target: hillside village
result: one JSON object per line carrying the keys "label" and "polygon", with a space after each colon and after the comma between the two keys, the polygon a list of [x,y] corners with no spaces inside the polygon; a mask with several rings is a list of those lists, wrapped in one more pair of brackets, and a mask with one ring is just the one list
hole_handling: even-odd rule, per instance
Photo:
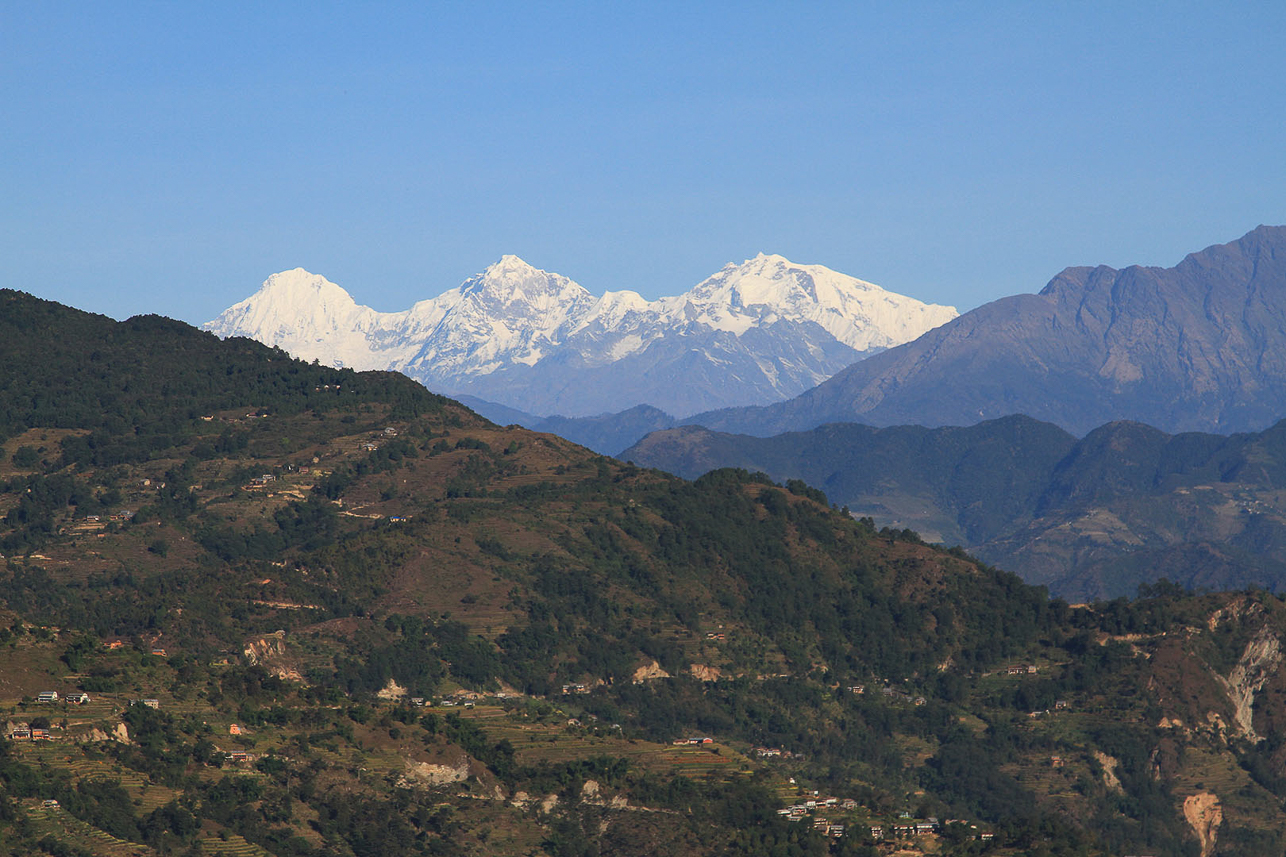
{"label": "hillside village", "polygon": [[[729,469],[690,482],[597,455],[555,436],[495,425],[394,375],[363,375],[300,364],[245,340],[221,342],[167,322],[128,325],[68,314],[81,333],[35,344],[20,377],[30,394],[0,415],[0,544],[5,552],[0,620],[0,829],[28,853],[349,855],[383,853],[580,857],[593,849],[612,854],[1030,854],[1040,841],[1060,857],[1137,853],[1265,853],[1280,844],[1281,651],[1286,603],[1268,592],[1193,594],[1162,585],[1131,599],[1071,606],[967,555],[843,513],[811,486]],[[56,349],[85,348],[131,368],[159,352],[156,336],[196,358],[154,366],[126,389],[104,386],[105,374],[76,375],[91,360]],[[51,378],[75,385],[57,409],[42,395]],[[9,319],[71,312],[30,301]],[[122,410],[139,429],[115,432]]]}
{"label": "hillside village", "polygon": [[[50,689],[15,699],[0,698],[5,737],[14,760],[72,774],[73,781],[129,774],[132,748],[141,739],[138,731],[153,728],[161,717],[208,746],[197,755],[203,766],[195,775],[207,779],[228,773],[257,778],[290,756],[290,745],[302,736],[293,722],[243,705],[240,718],[226,705],[212,704],[206,693],[172,692],[159,697],[140,698],[119,692]],[[620,724],[600,724],[596,715],[513,691],[476,692],[462,687],[430,698],[413,696],[392,684],[367,706],[344,703],[327,707],[341,734],[362,744],[361,729],[369,724],[386,724],[389,737],[405,728],[437,722],[439,716],[454,717],[516,737],[508,739],[524,753],[538,753],[537,743],[560,745],[561,754],[576,745],[609,747],[650,767],[672,768],[686,776],[702,776],[723,768],[745,772],[756,766],[804,758],[785,750],[728,743],[706,736],[676,738],[667,746],[622,735]],[[978,842],[991,842],[995,833],[963,819],[914,818],[908,810],[877,817],[854,798],[831,797],[804,786],[791,766],[773,775],[784,805],[775,813],[790,824],[801,824],[829,839],[853,838],[872,843],[900,842],[899,847],[935,850],[933,843],[949,831],[953,842],[962,840],[955,826]],[[113,663],[157,678],[174,672],[167,652],[145,645],[139,648],[116,639],[98,641],[96,675]],[[455,786],[457,798],[520,803],[528,799],[496,789],[492,795],[478,795],[472,772],[465,782],[460,770],[407,759],[403,776],[426,787]],[[29,651],[35,661],[56,651],[57,629],[22,626],[19,651]],[[135,774],[143,808],[160,806],[162,798],[175,792],[150,777]],[[52,823],[61,805],[54,796],[32,796],[26,802]],[[399,766],[392,747],[366,760],[392,772]],[[235,670],[234,657],[224,657],[208,665],[214,672]],[[66,689],[93,676],[66,672],[59,683]],[[275,634],[273,651],[280,655],[286,652],[284,631]],[[585,801],[595,801],[600,789],[587,780]],[[623,798],[612,798],[612,807],[639,810]],[[99,836],[97,841],[128,849],[128,842]],[[249,641],[247,655],[256,652],[263,641]],[[7,686],[12,675],[0,669]],[[156,714],[139,717],[140,708]]]}

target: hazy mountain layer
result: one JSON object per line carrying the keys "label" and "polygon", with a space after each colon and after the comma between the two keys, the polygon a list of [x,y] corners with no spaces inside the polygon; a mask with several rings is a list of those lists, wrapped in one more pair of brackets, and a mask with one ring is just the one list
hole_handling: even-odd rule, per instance
{"label": "hazy mountain layer", "polygon": [[1171,435],[1138,423],[1118,422],[1102,426],[1080,441],[1057,426],[1016,415],[963,428],[875,427],[833,423],[808,431],[763,438],[686,427],[653,433],[620,457],[692,478],[714,468],[733,466],[764,472],[778,480],[801,479],[879,525],[914,529],[932,541],[963,545],[987,560],[1073,600],[1134,594],[1139,584],[1164,577],[1191,587],[1233,589],[1250,585],[1286,590],[1286,422],[1258,434],[1226,436],[1194,433]]}

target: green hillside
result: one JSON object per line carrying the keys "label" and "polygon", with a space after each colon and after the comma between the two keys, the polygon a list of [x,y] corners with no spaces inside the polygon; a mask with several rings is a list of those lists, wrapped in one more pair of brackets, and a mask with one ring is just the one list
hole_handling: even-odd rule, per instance
{"label": "green hillside", "polygon": [[[5,371],[0,410],[9,415],[0,468],[0,648],[0,710],[11,738],[0,744],[0,839],[9,853],[361,855],[430,854],[1202,854],[1251,854],[1281,852],[1284,767],[1280,649],[1286,603],[1263,592],[1189,597],[1161,586],[1142,599],[1075,608],[965,555],[841,513],[816,489],[731,469],[690,482],[602,457],[553,436],[497,427],[395,375],[324,370],[246,341],[226,342],[159,318],[118,323],[6,292],[3,346],[23,371]],[[52,739],[22,738],[23,725]]]}

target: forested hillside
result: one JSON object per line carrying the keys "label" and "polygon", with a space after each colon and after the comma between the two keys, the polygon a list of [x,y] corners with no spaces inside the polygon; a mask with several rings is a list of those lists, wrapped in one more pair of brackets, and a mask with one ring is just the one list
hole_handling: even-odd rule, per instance
{"label": "forested hillside", "polygon": [[692,482],[605,458],[553,436],[499,427],[396,376],[322,370],[245,341],[224,342],[164,319],[110,321],[6,292],[4,349],[25,359],[22,379],[6,376],[0,410],[10,415],[0,462],[0,648],[0,703],[8,737],[0,747],[0,835],[9,853],[361,855],[388,854],[969,854],[1268,853],[1285,848],[1280,822],[1286,780],[1280,663],[1286,604],[1266,592],[1192,596],[1162,584],[1140,598],[1074,608],[960,552],[929,547],[911,530],[880,529],[834,508],[816,488],[726,469]]}

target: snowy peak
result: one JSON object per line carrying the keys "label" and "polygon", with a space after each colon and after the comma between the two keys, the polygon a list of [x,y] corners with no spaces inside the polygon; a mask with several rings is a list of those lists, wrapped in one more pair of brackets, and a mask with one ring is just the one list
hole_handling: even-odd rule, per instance
{"label": "snowy peak", "polygon": [[321,276],[313,274],[301,267],[271,275],[255,294],[231,307],[203,327],[221,337],[246,336],[267,344],[280,347],[297,357],[307,360],[318,359],[333,365],[361,369],[383,368],[386,364],[384,358],[373,353],[370,341],[372,335],[403,314],[384,314],[360,305],[341,287]]}
{"label": "snowy peak", "polygon": [[779,255],[760,254],[740,264],[730,264],[692,289],[690,293],[695,302],[723,302],[733,306],[749,307],[759,305],[781,307],[805,302],[843,310],[849,301],[867,299],[871,296],[890,294],[877,285],[845,275],[819,265],[803,265],[794,263]]}
{"label": "snowy peak", "polygon": [[268,278],[253,296],[235,305],[219,317],[222,319],[233,313],[241,313],[262,322],[270,319],[293,323],[301,318],[320,319],[349,314],[358,305],[344,289],[319,275],[314,275],[301,267],[274,274]]}
{"label": "snowy peak", "polygon": [[259,294],[282,297],[302,294],[327,295],[340,295],[351,300],[351,296],[342,288],[320,275],[313,274],[301,267],[296,268],[271,275],[262,285]]}
{"label": "snowy peak", "polygon": [[272,275],[257,292],[204,327],[222,336],[249,336],[301,357],[358,369],[398,369],[443,393],[472,395],[533,413],[585,414],[649,404],[683,415],[725,405],[770,402],[798,394],[866,355],[914,338],[957,315],[953,308],[931,306],[817,265],[798,265],[781,256],[760,254],[739,264],[730,264],[681,295],[649,301],[634,291],[608,291],[598,298],[570,278],[534,267],[517,256],[506,255],[460,285],[399,313],[381,313],[356,303],[340,286],[300,268]]}
{"label": "snowy peak", "polygon": [[250,331],[257,338],[264,334],[274,337],[293,335],[302,330],[319,330],[332,329],[337,320],[349,318],[357,307],[356,303],[345,290],[321,276],[314,275],[300,267],[270,276],[255,294],[231,307],[205,327],[220,335],[247,335]]}
{"label": "snowy peak", "polygon": [[535,268],[517,256],[505,255],[500,260],[462,284],[459,289],[461,300],[469,302],[479,309],[493,314],[530,319],[537,322],[538,326],[558,326],[566,321],[568,315],[587,309],[595,301],[587,290],[567,277]]}
{"label": "snowy peak", "polygon": [[885,348],[910,340],[959,315],[954,307],[931,305],[887,291],[877,285],[816,265],[799,265],[779,255],[760,254],[740,264],[729,264],[683,296],[695,309],[696,317],[715,327],[739,334],[752,327],[781,320],[811,321],[820,325],[839,341],[859,351]]}

